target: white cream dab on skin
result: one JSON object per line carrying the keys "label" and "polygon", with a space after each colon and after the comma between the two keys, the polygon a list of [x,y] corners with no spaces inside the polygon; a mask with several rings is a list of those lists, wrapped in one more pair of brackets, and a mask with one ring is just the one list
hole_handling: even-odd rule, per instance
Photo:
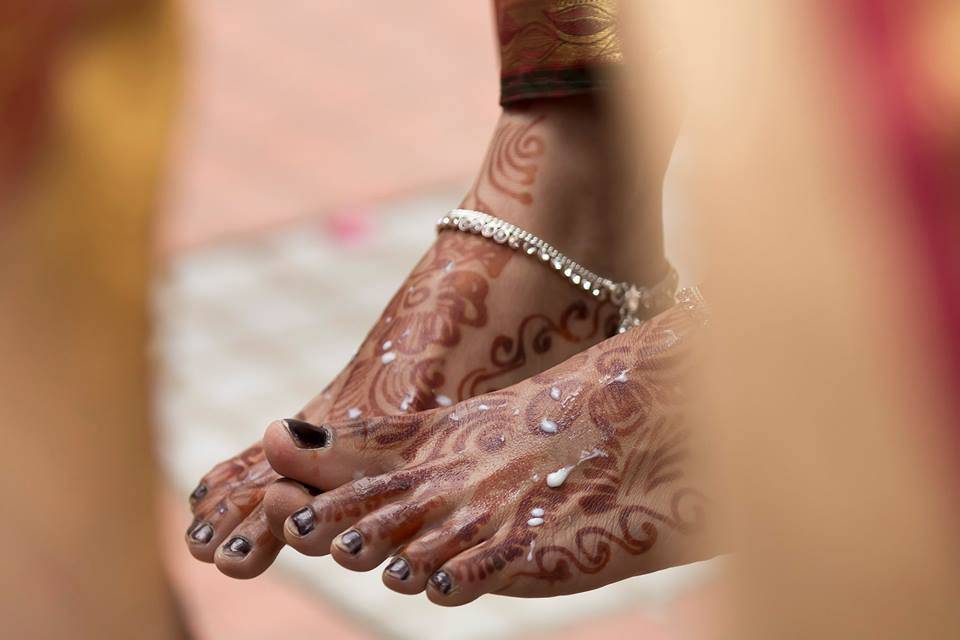
{"label": "white cream dab on skin", "polygon": [[544,419],[540,422],[539,429],[545,433],[553,434],[558,432],[558,426],[556,422],[552,420],[548,419]]}
{"label": "white cream dab on skin", "polygon": [[608,454],[598,449],[594,449],[591,451],[582,451],[579,459],[577,463],[573,465],[566,466],[547,475],[546,484],[552,488],[558,488],[563,484],[573,469],[580,464],[596,457],[603,457]]}

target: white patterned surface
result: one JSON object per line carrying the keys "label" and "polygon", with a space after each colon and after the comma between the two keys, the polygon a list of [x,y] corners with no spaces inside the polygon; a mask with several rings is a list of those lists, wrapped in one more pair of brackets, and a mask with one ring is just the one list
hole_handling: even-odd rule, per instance
{"label": "white patterned surface", "polygon": [[[334,241],[317,225],[304,225],[178,256],[164,274],[156,300],[157,320],[155,346],[162,455],[173,483],[185,495],[213,464],[236,453],[259,438],[268,421],[294,413],[341,369],[414,263],[432,240],[434,220],[458,202],[451,192],[382,208],[375,217],[376,231],[368,242],[352,247]],[[460,609],[445,609],[432,605],[423,597],[400,596],[382,586],[378,571],[360,574],[347,571],[328,558],[305,558],[287,549],[282,553],[277,568],[308,589],[381,631],[385,637],[469,639],[501,638],[550,628],[629,608],[657,613],[682,590],[702,581],[709,566],[703,563],[628,580],[590,593],[542,600],[487,597]]]}

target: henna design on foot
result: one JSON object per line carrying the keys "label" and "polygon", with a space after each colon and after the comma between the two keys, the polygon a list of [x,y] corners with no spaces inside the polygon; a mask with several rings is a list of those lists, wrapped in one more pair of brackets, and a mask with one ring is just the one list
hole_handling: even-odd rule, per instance
{"label": "henna design on foot", "polygon": [[[429,599],[446,606],[466,603],[485,593],[528,596],[570,593],[699,558],[702,553],[694,544],[706,532],[706,497],[689,472],[695,439],[685,412],[683,388],[689,353],[702,328],[682,307],[675,307],[636,329],[603,342],[549,370],[513,386],[456,404],[412,414],[332,424],[335,446],[309,458],[277,429],[264,440],[271,457],[286,461],[280,472],[304,482],[315,482],[326,462],[357,456],[385,461],[377,475],[303,502],[302,510],[318,514],[316,527],[304,535],[290,536],[287,543],[312,556],[329,552],[346,568],[369,570],[400,549],[383,576],[386,585],[406,594],[426,590]],[[289,501],[280,487],[265,499],[271,516],[296,533],[298,515],[269,505]],[[330,544],[345,530],[364,542],[356,551],[343,544]]]}

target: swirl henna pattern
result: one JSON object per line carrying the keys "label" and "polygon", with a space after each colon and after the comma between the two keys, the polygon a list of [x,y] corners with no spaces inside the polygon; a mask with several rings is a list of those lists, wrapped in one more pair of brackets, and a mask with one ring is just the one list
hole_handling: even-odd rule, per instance
{"label": "swirl henna pattern", "polygon": [[[426,589],[433,601],[448,605],[464,604],[485,593],[530,596],[571,593],[697,558],[692,542],[706,531],[706,499],[689,468],[696,442],[684,409],[684,388],[689,355],[701,328],[683,308],[677,306],[629,333],[611,338],[545,372],[503,390],[479,396],[455,405],[402,416],[363,419],[320,427],[331,434],[332,445],[307,457],[293,449],[280,427],[266,442],[272,456],[284,461],[282,474],[309,484],[323,455],[323,465],[354,459],[378,460],[385,472],[315,497],[293,515],[270,505],[291,502],[280,487],[267,500],[267,510],[292,547],[312,555],[331,552],[343,566],[364,571],[395,555],[383,578],[388,587],[410,594]],[[330,511],[351,516],[329,522]]]}
{"label": "swirl henna pattern", "polygon": [[495,382],[505,375],[522,368],[526,365],[528,352],[539,355],[549,352],[555,338],[576,344],[597,335],[613,336],[617,329],[616,318],[609,313],[609,308],[603,305],[593,305],[593,310],[585,301],[576,301],[564,310],[557,322],[542,314],[534,314],[522,320],[515,337],[500,335],[492,342],[489,359],[492,367],[480,367],[471,371],[463,378],[458,387],[458,397],[464,399],[500,388]]}
{"label": "swirl henna pattern", "polygon": [[544,119],[541,115],[527,122],[507,122],[500,126],[495,133],[484,167],[464,201],[463,207],[493,213],[491,202],[501,201],[504,197],[524,205],[533,205],[534,197],[531,188],[536,180],[539,169],[538,160],[544,155],[545,145],[543,138],[535,132],[536,126]]}

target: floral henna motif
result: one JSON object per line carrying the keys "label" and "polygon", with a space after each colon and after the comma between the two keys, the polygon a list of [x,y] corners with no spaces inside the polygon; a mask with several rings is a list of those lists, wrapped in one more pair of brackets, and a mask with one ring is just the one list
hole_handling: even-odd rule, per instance
{"label": "floral henna motif", "polygon": [[460,341],[463,326],[484,327],[489,321],[486,303],[490,280],[498,277],[514,253],[507,248],[469,236],[452,233],[440,234],[436,244],[410,275],[384,311],[382,323],[376,327],[369,338],[380,344],[389,343],[393,349],[406,354],[418,354],[431,345],[454,346]]}

